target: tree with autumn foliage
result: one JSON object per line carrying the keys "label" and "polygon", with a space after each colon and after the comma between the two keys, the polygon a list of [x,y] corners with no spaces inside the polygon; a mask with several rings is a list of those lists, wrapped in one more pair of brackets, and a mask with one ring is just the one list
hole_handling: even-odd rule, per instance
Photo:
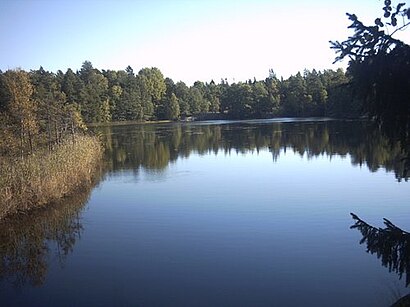
{"label": "tree with autumn foliage", "polygon": [[12,143],[13,138],[19,141],[18,145],[14,144],[5,144],[13,147],[18,147],[22,156],[26,153],[31,153],[33,150],[35,140],[34,140],[39,128],[38,122],[36,116],[37,106],[36,101],[32,99],[33,89],[28,72],[19,69],[17,70],[10,70],[1,75],[0,81],[1,95],[1,99],[2,116],[6,124],[1,133],[4,138]]}

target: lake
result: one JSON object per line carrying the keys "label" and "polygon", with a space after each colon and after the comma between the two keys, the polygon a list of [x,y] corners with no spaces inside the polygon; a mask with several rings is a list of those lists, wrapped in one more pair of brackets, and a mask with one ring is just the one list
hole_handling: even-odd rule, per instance
{"label": "lake", "polygon": [[401,279],[397,272],[390,272],[374,254],[367,253],[360,231],[349,228],[355,223],[349,213],[354,213],[371,225],[384,228],[383,218],[387,218],[402,229],[410,230],[409,184],[403,177],[402,155],[398,144],[393,146],[368,122],[307,119],[276,119],[272,120],[230,121],[133,125],[93,128],[101,136],[107,148],[104,164],[97,175],[95,184],[63,202],[21,218],[8,220],[0,224],[0,305],[9,306],[388,306],[408,292],[405,273]]}

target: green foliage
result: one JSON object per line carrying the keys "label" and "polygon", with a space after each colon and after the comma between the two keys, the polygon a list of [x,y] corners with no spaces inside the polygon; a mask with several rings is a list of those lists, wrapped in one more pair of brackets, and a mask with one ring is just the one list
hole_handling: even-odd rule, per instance
{"label": "green foliage", "polygon": [[166,116],[166,118],[173,120],[178,120],[180,117],[180,110],[178,100],[174,93],[171,93],[171,95],[169,99],[168,100]]}
{"label": "green foliage", "polygon": [[311,100],[312,102],[312,97],[308,94],[307,90],[306,81],[299,72],[296,75],[291,77],[283,83],[281,99],[282,103],[282,112],[290,116],[294,116],[298,117],[303,116],[309,116],[310,106]]}
{"label": "green foliage", "polygon": [[79,73],[80,80],[81,79],[84,85],[80,92],[80,99],[81,111],[84,117],[87,122],[104,122],[107,117],[106,110],[103,106],[107,99],[108,95],[108,80],[97,70],[93,68],[91,62],[85,61]]}
{"label": "green foliage", "polygon": [[191,115],[190,105],[189,102],[189,90],[188,86],[183,82],[182,81],[175,83],[175,94],[178,99],[180,110],[181,115],[184,117]]}
{"label": "green foliage", "polygon": [[212,80],[206,88],[205,97],[206,95],[206,100],[209,101],[209,111],[214,113],[218,113],[220,110],[220,101],[221,91],[219,87]]}
{"label": "green foliage", "polygon": [[265,83],[261,81],[252,83],[252,98],[251,98],[253,106],[252,109],[252,113],[253,117],[260,118],[266,115],[273,115],[273,102],[269,94],[268,89]]}
{"label": "green foliage", "polygon": [[[197,80],[191,87],[180,81],[176,83],[171,79],[164,77],[158,68],[143,68],[136,75],[130,66],[123,70],[99,70],[94,68],[91,62],[85,61],[80,70],[75,73],[69,68],[65,74],[59,71],[55,74],[41,69],[29,73],[33,88],[33,94],[31,98],[37,105],[38,126],[42,133],[47,133],[47,142],[50,146],[59,141],[66,130],[78,130],[85,127],[84,123],[100,123],[113,121],[169,119],[173,120],[184,119],[191,116],[201,118],[265,118],[277,116],[326,116],[349,117],[358,116],[359,107],[349,94],[352,89],[347,87],[343,89],[343,96],[337,88],[339,85],[347,83],[344,71],[305,71],[303,75],[299,73],[285,80],[279,80],[273,71],[269,70],[269,77],[260,81],[254,80],[230,84],[224,79],[219,85],[212,81],[208,84]],[[4,107],[6,91],[0,88],[0,110]],[[81,113],[81,120],[78,120],[78,115],[73,111]]]}
{"label": "green foliage", "polygon": [[[144,116],[144,113],[141,96],[141,89],[137,79],[134,75],[131,68],[129,66],[127,71],[119,73],[119,83],[122,89],[121,91],[121,95],[119,98],[120,101],[116,104],[116,112],[115,116],[117,120],[142,120]],[[119,89],[116,90],[119,92]]]}
{"label": "green foliage", "polygon": [[270,70],[270,75],[269,77],[265,79],[265,84],[267,92],[268,90],[269,100],[269,108],[272,108],[272,114],[276,116],[277,115],[279,115],[280,105],[281,101],[280,96],[280,90],[281,84],[274,73],[273,70]]}
{"label": "green foliage", "polygon": [[188,94],[188,103],[190,114],[195,115],[196,115],[200,114],[201,110],[201,106],[203,103],[203,96],[200,90],[196,87],[191,87]]}
{"label": "green foliage", "polygon": [[328,95],[328,92],[323,84],[319,74],[318,74],[316,70],[311,71],[305,71],[305,77],[306,83],[307,93],[310,99],[310,104],[306,107],[308,107],[307,113],[311,114],[313,116],[319,116],[325,113]]}
{"label": "green foliage", "polygon": [[[146,115],[149,117],[153,115],[158,116],[158,108],[162,98],[164,97],[166,89],[165,81],[162,73],[158,68],[152,67],[154,68],[144,68],[140,70],[138,74],[141,87],[141,95],[143,99],[143,103],[145,107]],[[151,114],[150,114],[152,110],[154,112]]]}
{"label": "green foliage", "polygon": [[83,83],[79,76],[74,73],[71,69],[68,69],[66,73],[64,75],[61,86],[61,90],[65,93],[66,97],[68,103],[73,104],[77,103],[77,105],[80,101],[80,97],[79,96]]}

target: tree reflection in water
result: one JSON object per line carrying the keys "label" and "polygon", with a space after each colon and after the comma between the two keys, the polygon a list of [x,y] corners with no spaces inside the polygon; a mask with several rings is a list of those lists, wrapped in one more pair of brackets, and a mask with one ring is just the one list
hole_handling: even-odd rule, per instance
{"label": "tree reflection in water", "polygon": [[349,155],[353,165],[365,165],[373,172],[381,168],[395,173],[397,180],[408,180],[408,174],[406,168],[406,155],[403,151],[399,142],[390,142],[372,123],[365,121],[317,121],[313,120],[280,122],[276,121],[253,121],[225,122],[184,124],[182,123],[155,125],[137,125],[109,126],[94,128],[100,135],[106,147],[106,157],[107,167],[112,174],[120,170],[132,170],[137,174],[140,169],[161,171],[178,158],[185,158],[194,153],[200,155],[212,153],[216,155],[220,153],[227,154],[234,152],[238,153],[257,152],[268,148],[275,162],[287,149],[310,159],[317,156],[325,155],[331,157],[335,155],[344,156]]}
{"label": "tree reflection in water", "polygon": [[[11,284],[16,287],[21,287],[28,283],[34,286],[39,286],[43,284],[46,278],[49,263],[51,259],[56,259],[62,265],[63,265],[67,255],[72,252],[75,244],[80,238],[83,231],[83,227],[81,221],[81,212],[88,200],[91,191],[97,181],[96,178],[93,184],[80,190],[74,195],[65,199],[58,203],[52,204],[44,208],[31,211],[28,215],[24,215],[12,216],[0,222],[0,283]],[[97,176],[100,180],[102,172],[100,172]]]}
{"label": "tree reflection in water", "polygon": [[[324,155],[331,157],[335,155],[344,156],[349,155],[354,165],[366,165],[372,171],[382,168],[395,173],[398,180],[408,179],[404,162],[406,157],[398,143],[391,144],[378,130],[374,130],[368,122],[329,121],[325,122],[309,122],[258,122],[244,122],[220,124],[179,124],[157,125],[134,125],[98,128],[106,146],[106,162],[104,171],[114,173],[123,170],[132,170],[137,173],[140,168],[160,171],[177,159],[188,157],[194,153],[200,155],[236,152],[241,153],[270,150],[274,161],[288,149],[308,158]],[[0,223],[0,286],[3,281],[19,286],[29,283],[33,285],[41,285],[45,280],[50,258],[56,258],[63,264],[65,258],[72,250],[82,233],[81,212],[92,188],[91,186],[72,198],[65,199],[63,203],[30,213],[29,215],[10,218]],[[375,253],[389,269],[402,275],[406,272],[406,284],[409,284],[409,249],[407,244],[409,235],[386,220],[386,229],[374,228],[353,215],[357,223],[351,227],[361,231],[363,235],[362,243],[367,243],[369,252]],[[102,169],[98,179],[103,174]]]}

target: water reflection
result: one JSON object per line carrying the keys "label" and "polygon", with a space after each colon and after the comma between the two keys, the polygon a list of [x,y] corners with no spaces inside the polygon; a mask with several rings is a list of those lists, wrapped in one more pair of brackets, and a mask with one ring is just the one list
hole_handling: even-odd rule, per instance
{"label": "water reflection", "polygon": [[[91,190],[99,180],[96,178],[90,186],[85,187],[74,195],[58,203],[52,204],[45,208],[35,210],[26,215],[12,216],[0,222],[0,285],[5,284],[10,284],[18,288],[28,284],[35,286],[40,286],[45,282],[50,260],[57,260],[62,266],[66,258],[73,250],[75,244],[80,238],[83,231],[83,227],[81,221],[81,212],[88,200]],[[96,177],[100,178],[102,174],[101,169]]]}
{"label": "water reflection", "polygon": [[112,172],[120,170],[132,170],[137,173],[141,167],[148,170],[161,170],[177,159],[188,157],[191,153],[206,154],[210,153],[219,154],[257,152],[263,149],[268,149],[272,152],[273,161],[277,160],[282,152],[290,149],[301,155],[305,155],[308,159],[321,155],[326,155],[330,157],[336,155],[343,156],[350,155],[353,165],[365,165],[373,172],[382,167],[389,171],[394,171],[396,178],[400,180],[408,178],[404,161],[405,157],[398,142],[393,144],[369,123],[364,121],[323,121],[285,122],[254,121],[250,122],[235,122],[220,124],[205,123],[197,124],[139,125],[132,125],[112,127],[103,127],[96,129],[101,133],[107,148],[106,159]]}
{"label": "water reflection", "polygon": [[[77,198],[29,216],[0,223],[0,301],[7,305],[67,306],[118,305],[168,306],[199,305],[299,306],[304,305],[331,306],[336,301],[339,306],[374,306],[381,300],[373,294],[380,272],[393,281],[397,279],[380,266],[373,267],[362,250],[350,248],[359,234],[346,230],[346,212],[359,210],[383,216],[379,204],[389,199],[388,216],[401,216],[407,209],[408,189],[402,184],[396,184],[391,177],[351,168],[344,162],[351,161],[356,165],[366,165],[372,170],[383,167],[401,176],[401,149],[395,144],[392,148],[386,139],[365,122],[310,122],[286,123],[260,121],[254,122],[149,125],[135,125],[99,128],[107,146],[106,158],[109,175],[93,194],[87,214],[82,213],[91,187]],[[347,161],[337,158],[330,162],[320,156],[347,156]],[[283,155],[285,151],[293,151],[305,157],[301,159],[292,154]],[[23,287],[16,291],[10,289],[12,284]],[[81,216],[85,216],[89,224],[84,224]],[[67,266],[64,270],[58,267],[59,263]],[[41,286],[34,290],[31,285]]]}

